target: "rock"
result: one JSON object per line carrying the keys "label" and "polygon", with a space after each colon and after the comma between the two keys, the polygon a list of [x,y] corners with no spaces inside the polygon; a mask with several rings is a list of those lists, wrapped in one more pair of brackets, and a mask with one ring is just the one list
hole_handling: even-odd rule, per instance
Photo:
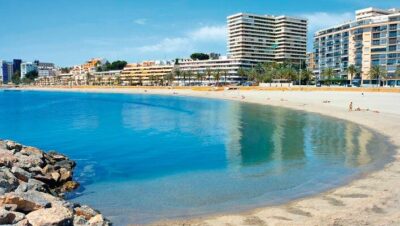
{"label": "rock", "polygon": [[56,172],[52,172],[51,175],[51,176],[55,182],[58,182],[60,178],[60,174],[59,173],[55,171]]}
{"label": "rock", "polygon": [[34,202],[30,201],[31,200],[26,200],[21,197],[11,194],[7,194],[1,197],[0,198],[0,206],[9,205],[15,205],[17,206],[16,210],[20,212],[26,213],[43,208],[43,206]]}
{"label": "rock", "polygon": [[38,157],[42,158],[44,157],[44,153],[40,150],[36,148],[32,147],[23,147],[21,151],[19,152],[22,154],[29,156],[34,155]]}
{"label": "rock", "polygon": [[22,149],[22,145],[17,143],[13,141],[6,141],[5,144],[5,148],[8,150],[16,150],[14,151],[18,152]]}
{"label": "rock", "polygon": [[58,166],[60,168],[64,168],[68,170],[72,170],[76,165],[77,164],[73,161],[69,160],[63,160],[58,162],[57,163],[56,161],[55,166]]}
{"label": "rock", "polygon": [[72,171],[68,170],[64,168],[62,168],[59,170],[60,176],[60,182],[63,183],[67,181],[70,181],[72,178]]}
{"label": "rock", "polygon": [[82,206],[74,208],[75,214],[76,216],[80,216],[86,219],[87,220],[89,220],[93,217],[99,214],[99,212],[94,210],[89,207],[84,205],[85,206]]}
{"label": "rock", "polygon": [[52,151],[48,153],[49,157],[55,160],[55,161],[59,161],[66,160],[67,158],[67,157],[59,153]]}
{"label": "rock", "polygon": [[13,226],[32,226],[28,221],[27,219],[24,219],[20,221],[16,224]]}
{"label": "rock", "polygon": [[61,206],[57,206],[55,207],[44,209],[40,209],[32,212],[27,215],[26,214],[26,218],[32,226],[68,226],[73,225],[73,213],[67,208]]}
{"label": "rock", "polygon": [[74,181],[69,181],[64,184],[63,185],[60,189],[60,191],[64,193],[65,192],[70,192],[77,189],[79,187],[79,183]]}
{"label": "rock", "polygon": [[12,167],[13,164],[18,161],[18,159],[17,157],[13,155],[13,153],[7,150],[1,149],[0,150],[0,167],[4,166],[7,167]]}
{"label": "rock", "polygon": [[85,226],[89,225],[86,223],[88,223],[86,219],[83,217],[79,216],[75,216],[74,218],[73,225],[76,226]]}
{"label": "rock", "polygon": [[28,182],[29,178],[33,177],[32,176],[31,173],[28,172],[23,169],[19,168],[20,167],[13,166],[11,170],[11,171],[15,176],[16,177],[20,180],[25,181],[23,182]]}
{"label": "rock", "polygon": [[48,193],[49,190],[47,185],[44,183],[38,180],[34,179],[30,178],[32,179],[29,179],[28,184],[27,182],[28,190],[32,190]]}
{"label": "rock", "polygon": [[19,222],[25,218],[25,214],[22,213],[9,211],[2,208],[0,208],[0,225],[9,224],[15,224]]}
{"label": "rock", "polygon": [[32,155],[33,156],[27,156],[20,153],[17,153],[13,155],[18,158],[18,162],[14,163],[14,165],[15,165],[26,170],[27,170],[30,168],[37,167],[35,166],[42,167],[45,165],[44,161],[40,157]]}
{"label": "rock", "polygon": [[17,178],[12,173],[8,168],[3,167],[1,168],[0,169],[0,187],[5,192],[9,192],[13,191],[19,186],[19,182]]}
{"label": "rock", "polygon": [[106,226],[111,225],[108,221],[104,219],[104,217],[100,214],[97,215],[93,217],[88,221],[88,225],[93,226]]}

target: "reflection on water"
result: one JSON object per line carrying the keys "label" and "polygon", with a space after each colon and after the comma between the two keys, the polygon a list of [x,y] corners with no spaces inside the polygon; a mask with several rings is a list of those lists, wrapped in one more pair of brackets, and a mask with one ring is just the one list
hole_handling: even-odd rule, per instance
{"label": "reflection on water", "polygon": [[74,201],[90,204],[101,210],[118,225],[133,223],[147,223],[162,219],[192,216],[223,211],[237,211],[269,204],[280,203],[307,195],[314,194],[344,183],[356,176],[382,165],[390,154],[390,148],[382,136],[355,124],[318,115],[259,105],[206,99],[141,95],[26,92],[0,92],[0,137],[12,139],[49,150],[54,149],[65,153],[79,162],[75,177],[85,186],[81,196],[74,197]]}

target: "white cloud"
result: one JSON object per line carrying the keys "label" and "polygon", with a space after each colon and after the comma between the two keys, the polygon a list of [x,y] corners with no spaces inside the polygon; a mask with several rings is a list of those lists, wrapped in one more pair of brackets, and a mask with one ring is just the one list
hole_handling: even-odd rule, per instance
{"label": "white cloud", "polygon": [[200,28],[189,33],[188,35],[191,39],[201,41],[225,41],[227,38],[227,27],[225,26],[205,26]]}
{"label": "white cloud", "polygon": [[155,51],[159,52],[170,53],[182,50],[182,49],[186,49],[191,48],[191,44],[189,39],[187,38],[166,38],[161,41],[162,42],[157,43],[157,44],[140,47],[137,49],[141,52],[155,52]]}
{"label": "white cloud", "polygon": [[217,44],[221,43],[225,44],[227,37],[227,32],[225,26],[204,26],[197,29],[190,31],[186,33],[182,37],[166,38],[163,39],[158,43],[141,47],[140,46],[137,50],[143,53],[152,52],[156,51],[164,53],[185,52],[194,50],[197,45],[206,43],[209,44]]}
{"label": "white cloud", "polygon": [[141,18],[134,20],[134,23],[138,25],[145,25],[147,23],[147,19],[144,18]]}
{"label": "white cloud", "polygon": [[315,12],[317,13],[307,14],[301,14],[300,17],[307,18],[308,20],[309,25],[309,29],[310,35],[319,30],[337,25],[338,25],[347,21],[354,19],[354,13],[351,12],[339,13]]}

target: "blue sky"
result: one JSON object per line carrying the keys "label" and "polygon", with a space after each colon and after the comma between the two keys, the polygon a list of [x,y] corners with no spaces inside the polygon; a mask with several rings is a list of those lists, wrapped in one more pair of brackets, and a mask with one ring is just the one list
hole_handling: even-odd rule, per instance
{"label": "blue sky", "polygon": [[81,63],[86,60],[93,57],[103,57],[110,60],[123,59],[131,62],[156,59],[166,60],[178,57],[186,57],[193,52],[218,52],[226,55],[226,17],[231,14],[241,12],[264,14],[301,16],[309,19],[309,30],[310,38],[312,33],[321,28],[342,22],[354,18],[354,10],[371,6],[385,8],[400,7],[400,0],[292,0],[152,0],[95,0],[0,0],[0,59],[6,59],[21,58],[28,61],[36,59],[53,62],[61,66],[68,66]]}

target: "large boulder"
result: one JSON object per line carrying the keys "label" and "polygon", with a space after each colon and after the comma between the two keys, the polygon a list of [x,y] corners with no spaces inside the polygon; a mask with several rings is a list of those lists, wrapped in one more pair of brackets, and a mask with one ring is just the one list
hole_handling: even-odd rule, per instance
{"label": "large boulder", "polygon": [[36,211],[34,211],[26,215],[26,218],[32,226],[72,226],[73,224],[73,212],[69,209],[59,205],[51,208],[40,209]]}
{"label": "large boulder", "polygon": [[22,145],[13,141],[5,141],[5,148],[8,150],[13,150],[17,152],[18,152],[22,149]]}
{"label": "large boulder", "polygon": [[0,167],[4,167],[2,166],[8,167],[12,167],[13,164],[18,161],[18,159],[11,151],[0,148]]}

